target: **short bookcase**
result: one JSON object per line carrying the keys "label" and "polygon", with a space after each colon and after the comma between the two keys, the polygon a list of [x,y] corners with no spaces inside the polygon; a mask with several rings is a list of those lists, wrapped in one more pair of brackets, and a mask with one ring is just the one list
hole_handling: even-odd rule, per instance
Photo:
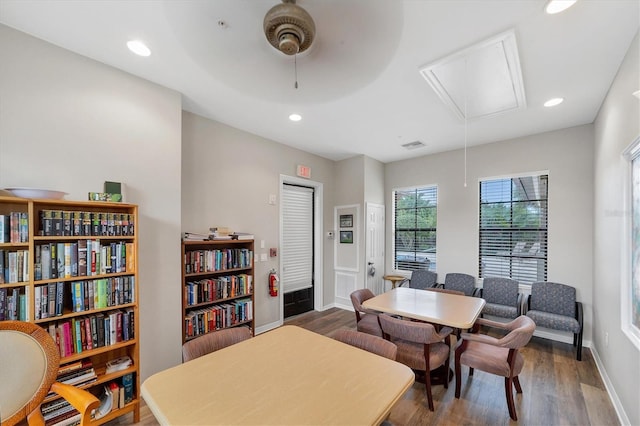
{"label": "short bookcase", "polygon": [[184,321],[182,329],[183,343],[194,338],[226,328],[243,326],[248,327],[255,335],[254,306],[254,240],[210,240],[198,241],[188,240],[182,242],[182,302]]}

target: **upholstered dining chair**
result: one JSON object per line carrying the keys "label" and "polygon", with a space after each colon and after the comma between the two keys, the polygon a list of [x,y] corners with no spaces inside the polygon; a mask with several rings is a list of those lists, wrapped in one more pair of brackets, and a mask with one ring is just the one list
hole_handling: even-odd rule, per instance
{"label": "upholstered dining chair", "polygon": [[395,318],[385,314],[380,314],[379,319],[385,338],[394,343],[397,347],[396,361],[404,364],[418,372],[424,372],[424,379],[429,409],[434,412],[434,407],[431,388],[431,371],[443,366],[441,379],[444,387],[448,389],[450,350],[450,336],[452,329],[444,326],[438,333],[432,324]]}
{"label": "upholstered dining chair", "polygon": [[187,362],[194,359],[215,351],[219,350],[248,339],[252,337],[251,332],[248,327],[240,327],[228,328],[209,333],[186,342],[182,345],[183,362]]}
{"label": "upholstered dining chair", "polygon": [[527,310],[526,315],[531,318],[535,322],[537,326],[547,328],[573,333],[573,345],[577,347],[576,360],[581,361],[583,327],[583,310],[582,303],[576,300],[576,289],[571,286],[563,284],[551,282],[534,282],[531,287],[531,293],[527,298],[525,305]]}
{"label": "upholstered dining chair", "polygon": [[333,338],[339,341],[364,350],[392,360],[396,360],[397,346],[393,343],[380,337],[369,334],[348,329],[340,329],[334,334]]}
{"label": "upholstered dining chair", "polygon": [[437,285],[437,273],[427,270],[416,270],[412,272],[411,277],[409,281],[408,287],[410,288],[423,289],[432,288]]}
{"label": "upholstered dining chair", "polygon": [[445,281],[443,285],[441,285],[442,288],[454,290],[461,291],[467,296],[477,296],[480,290],[475,286],[476,280],[474,276],[462,273],[447,273],[445,277]]}
{"label": "upholstered dining chair", "polygon": [[59,349],[49,334],[36,324],[18,321],[0,321],[0,413],[2,426],[11,426],[23,422],[25,418],[30,426],[44,426],[45,422],[39,406],[50,392],[54,392],[71,404],[80,414],[80,425],[88,425],[91,420],[92,411],[99,406],[99,400],[88,391],[69,385],[56,382],[60,361]]}
{"label": "upholstered dining chair", "polygon": [[513,386],[518,394],[523,392],[518,377],[524,365],[524,358],[519,350],[527,344],[531,338],[536,326],[534,322],[526,316],[520,316],[509,323],[496,322],[482,318],[477,319],[476,324],[498,328],[510,331],[503,338],[497,338],[483,334],[461,333],[461,341],[455,351],[455,372],[456,380],[455,397],[460,399],[461,381],[461,365],[467,365],[469,369],[469,376],[473,376],[474,368],[493,374],[505,377],[505,390],[508,409],[511,418],[517,422],[517,416],[513,396]]}
{"label": "upholstered dining chair", "polygon": [[518,281],[509,278],[493,277],[488,277],[483,279],[483,287],[480,291],[480,297],[484,298],[486,302],[481,313],[483,316],[484,314],[511,319],[515,319],[522,314],[522,295],[519,291],[519,285]]}
{"label": "upholstered dining chair", "polygon": [[355,312],[356,318],[357,331],[363,332],[377,336],[382,337],[382,331],[378,322],[378,312],[373,310],[367,309],[362,306],[362,303],[367,300],[374,297],[373,291],[366,289],[358,289],[351,293],[350,298]]}

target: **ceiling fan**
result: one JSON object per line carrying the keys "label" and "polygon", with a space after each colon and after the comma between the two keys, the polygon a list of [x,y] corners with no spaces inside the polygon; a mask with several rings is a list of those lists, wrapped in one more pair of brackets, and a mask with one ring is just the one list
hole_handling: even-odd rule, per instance
{"label": "ceiling fan", "polygon": [[296,55],[305,51],[312,45],[315,37],[315,25],[313,19],[306,10],[296,4],[296,0],[282,0],[282,3],[275,6],[270,9],[265,16],[264,21],[264,32],[267,39],[274,48],[287,55]]}

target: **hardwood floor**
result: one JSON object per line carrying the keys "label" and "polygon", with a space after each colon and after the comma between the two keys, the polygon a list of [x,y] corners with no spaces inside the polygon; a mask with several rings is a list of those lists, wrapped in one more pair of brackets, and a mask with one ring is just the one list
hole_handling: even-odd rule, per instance
{"label": "hardwood floor", "polygon": [[[468,369],[463,366],[461,399],[454,398],[455,378],[447,389],[440,385],[432,388],[435,412],[428,411],[424,385],[416,382],[390,412],[389,422],[395,425],[502,425],[510,424],[541,425],[617,425],[619,421],[599,374],[589,348],[583,348],[583,362],[575,361],[575,352],[572,345],[534,337],[522,351],[526,363],[520,377],[523,393],[516,395],[515,400],[519,423],[511,421],[507,409],[503,378],[485,373],[477,370],[472,378],[468,378]],[[340,328],[355,328],[355,313],[334,308],[323,312],[310,312],[286,320],[285,324],[299,326],[330,337]],[[143,402],[140,425],[157,425],[156,420]],[[110,422],[109,426],[131,424],[133,416],[125,416],[120,419]]]}

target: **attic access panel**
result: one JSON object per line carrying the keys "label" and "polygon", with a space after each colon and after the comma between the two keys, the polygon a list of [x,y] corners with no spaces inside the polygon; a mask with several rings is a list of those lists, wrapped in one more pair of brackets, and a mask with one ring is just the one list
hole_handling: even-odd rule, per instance
{"label": "attic access panel", "polygon": [[453,110],[457,117],[463,120],[468,119],[482,118],[526,107],[526,101],[516,41],[514,31],[510,30],[420,68],[420,72],[443,102]]}

